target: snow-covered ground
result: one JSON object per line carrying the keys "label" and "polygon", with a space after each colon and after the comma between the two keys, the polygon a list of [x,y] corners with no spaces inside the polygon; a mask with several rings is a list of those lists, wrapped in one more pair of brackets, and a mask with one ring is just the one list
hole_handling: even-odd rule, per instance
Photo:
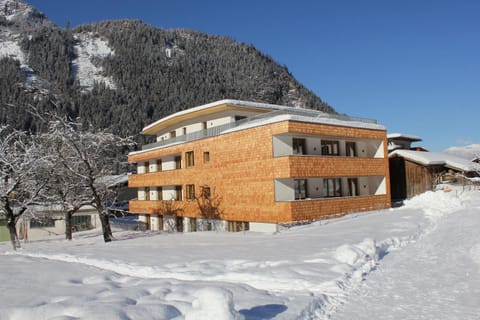
{"label": "snow-covered ground", "polygon": [[94,63],[95,59],[103,58],[114,54],[113,50],[109,47],[107,42],[91,33],[80,33],[75,35],[77,42],[75,49],[77,58],[73,60],[73,65],[75,72],[75,76],[83,90],[91,90],[93,87],[95,82],[104,82],[106,86],[112,89],[115,89],[115,85],[112,78],[104,75],[103,68],[98,63]]}
{"label": "snow-covered ground", "polygon": [[8,242],[0,244],[1,319],[250,319],[480,319],[480,190],[466,191],[460,190],[428,192],[409,201],[401,208],[364,213],[293,228],[276,234],[199,232],[183,234],[116,232],[117,241],[105,245],[98,234],[90,232],[79,235],[71,242],[60,239],[26,243],[19,251],[13,253]]}

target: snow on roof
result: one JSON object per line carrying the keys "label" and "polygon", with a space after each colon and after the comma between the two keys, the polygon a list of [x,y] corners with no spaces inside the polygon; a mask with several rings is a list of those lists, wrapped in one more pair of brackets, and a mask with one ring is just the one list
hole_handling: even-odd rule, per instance
{"label": "snow on roof", "polygon": [[100,183],[104,184],[108,187],[112,187],[117,186],[128,183],[128,175],[126,174],[121,174],[119,175],[112,175],[104,176],[97,178],[97,182]]}
{"label": "snow on roof", "polygon": [[480,171],[480,165],[469,161],[469,160],[455,156],[450,154],[439,152],[428,152],[408,150],[394,150],[389,156],[390,158],[395,157],[401,157],[406,159],[426,166],[435,165],[443,165],[450,168],[468,172],[469,171]]}
{"label": "snow on roof", "polygon": [[422,138],[418,136],[406,134],[400,133],[389,133],[391,134],[387,134],[387,138],[390,139],[397,139],[413,141],[422,141]]}
{"label": "snow on roof", "polygon": [[365,122],[357,121],[349,121],[333,118],[335,117],[329,117],[327,113],[326,115],[321,117],[312,117],[305,115],[297,114],[293,113],[281,113],[273,115],[266,114],[262,119],[261,117],[256,120],[247,122],[241,125],[225,131],[221,133],[226,133],[235,131],[242,130],[253,127],[284,121],[294,121],[314,123],[341,126],[379,130],[385,130],[384,126],[374,123]]}
{"label": "snow on roof", "polygon": [[[165,117],[151,124],[144,127],[142,131],[147,131],[147,130],[173,118],[198,111],[225,104],[231,106],[251,108],[274,111],[282,111],[294,113],[303,113],[303,121],[308,117],[306,116],[328,119],[321,123],[325,123],[355,127],[366,127],[381,130],[385,129],[382,125],[377,125],[374,121],[366,119],[351,119],[347,116],[334,115],[316,110],[297,107],[278,105],[248,101],[225,99],[180,111]],[[331,118],[335,118],[333,122]]]}

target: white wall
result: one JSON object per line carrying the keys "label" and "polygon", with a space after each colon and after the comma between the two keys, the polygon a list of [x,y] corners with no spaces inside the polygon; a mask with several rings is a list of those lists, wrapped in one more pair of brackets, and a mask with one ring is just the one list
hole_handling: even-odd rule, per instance
{"label": "white wall", "polygon": [[138,188],[137,192],[137,196],[138,200],[146,200],[146,195],[145,188]]}
{"label": "white wall", "polygon": [[321,178],[310,178],[308,179],[307,180],[307,188],[308,198],[314,199],[316,198],[320,198],[324,196],[323,191],[323,179]]}
{"label": "white wall", "polygon": [[177,199],[176,198],[176,191],[175,186],[163,186],[162,189],[162,199],[167,200]]}
{"label": "white wall", "polygon": [[170,132],[175,131],[177,136],[183,135],[183,128],[186,128],[187,134],[199,131],[203,129],[202,123],[206,122],[208,128],[214,127],[235,121],[235,116],[241,116],[250,117],[259,114],[258,112],[228,110],[228,111],[219,112],[211,115],[203,116],[183,121],[165,129],[157,134],[157,141],[165,140],[170,138]]}
{"label": "white wall", "polygon": [[137,172],[138,174],[142,174],[146,173],[145,163],[143,162],[141,162],[137,164]]}
{"label": "white wall", "polygon": [[278,225],[274,223],[266,223],[250,222],[249,225],[249,230],[254,232],[273,233],[277,232],[278,230]]}
{"label": "white wall", "polygon": [[162,216],[156,215],[151,215],[150,221],[151,225],[150,227],[152,231],[159,231],[163,230],[163,221]]}
{"label": "white wall", "polygon": [[275,197],[275,201],[290,201],[295,199],[294,190],[294,183],[293,179],[275,179],[274,182]]}
{"label": "white wall", "polygon": [[377,186],[374,194],[377,195],[382,195],[386,194],[386,182],[385,177],[372,177],[372,179],[376,185]]}
{"label": "white wall", "polygon": [[360,196],[366,196],[370,194],[370,186],[369,177],[359,177],[358,180],[358,185]]}
{"label": "white wall", "polygon": [[150,187],[150,200],[159,200],[157,188],[155,187]]}
{"label": "white wall", "polygon": [[162,171],[175,170],[176,168],[175,160],[175,156],[179,156],[177,155],[171,155],[162,158]]}
{"label": "white wall", "polygon": [[307,137],[306,140],[306,153],[309,155],[321,155],[321,141],[320,137]]}
{"label": "white wall", "polygon": [[290,136],[282,135],[272,136],[272,140],[274,157],[286,156],[292,154],[292,137]]}

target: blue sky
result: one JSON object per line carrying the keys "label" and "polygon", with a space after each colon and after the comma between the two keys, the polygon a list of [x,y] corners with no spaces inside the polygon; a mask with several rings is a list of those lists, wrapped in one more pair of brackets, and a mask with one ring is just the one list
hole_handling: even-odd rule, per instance
{"label": "blue sky", "polygon": [[432,151],[440,151],[448,147],[480,143],[480,1],[472,0],[396,0],[361,1],[355,0],[284,1],[280,0],[205,1],[161,0],[88,0],[76,1],[54,0],[26,0],[62,27],[68,21],[74,26],[84,23],[110,19],[133,18],[163,28],[189,28],[212,34],[228,36],[254,46],[288,68],[298,80],[341,113],[356,116],[376,119],[391,132],[399,132],[421,136],[424,140],[421,145]]}

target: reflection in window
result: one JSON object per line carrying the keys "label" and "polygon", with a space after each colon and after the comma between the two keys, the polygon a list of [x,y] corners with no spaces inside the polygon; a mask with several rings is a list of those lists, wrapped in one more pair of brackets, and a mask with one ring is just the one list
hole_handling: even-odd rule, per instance
{"label": "reflection in window", "polygon": [[339,156],[339,141],[321,140],[322,155],[333,156]]}
{"label": "reflection in window", "polygon": [[296,179],[294,180],[295,200],[306,199],[308,195],[307,194],[307,180],[305,179]]}
{"label": "reflection in window", "polygon": [[346,156],[349,157],[357,157],[357,153],[356,144],[355,142],[346,142]]}
{"label": "reflection in window", "polygon": [[359,194],[358,183],[358,179],[356,178],[350,178],[347,180],[348,184],[349,192],[349,196],[358,196]]}
{"label": "reflection in window", "polygon": [[339,178],[333,178],[331,179],[324,179],[324,191],[325,197],[340,197],[342,196],[341,183],[341,179]]}
{"label": "reflection in window", "polygon": [[293,154],[296,155],[302,155],[306,154],[305,141],[305,139],[301,138],[293,138],[292,142]]}

